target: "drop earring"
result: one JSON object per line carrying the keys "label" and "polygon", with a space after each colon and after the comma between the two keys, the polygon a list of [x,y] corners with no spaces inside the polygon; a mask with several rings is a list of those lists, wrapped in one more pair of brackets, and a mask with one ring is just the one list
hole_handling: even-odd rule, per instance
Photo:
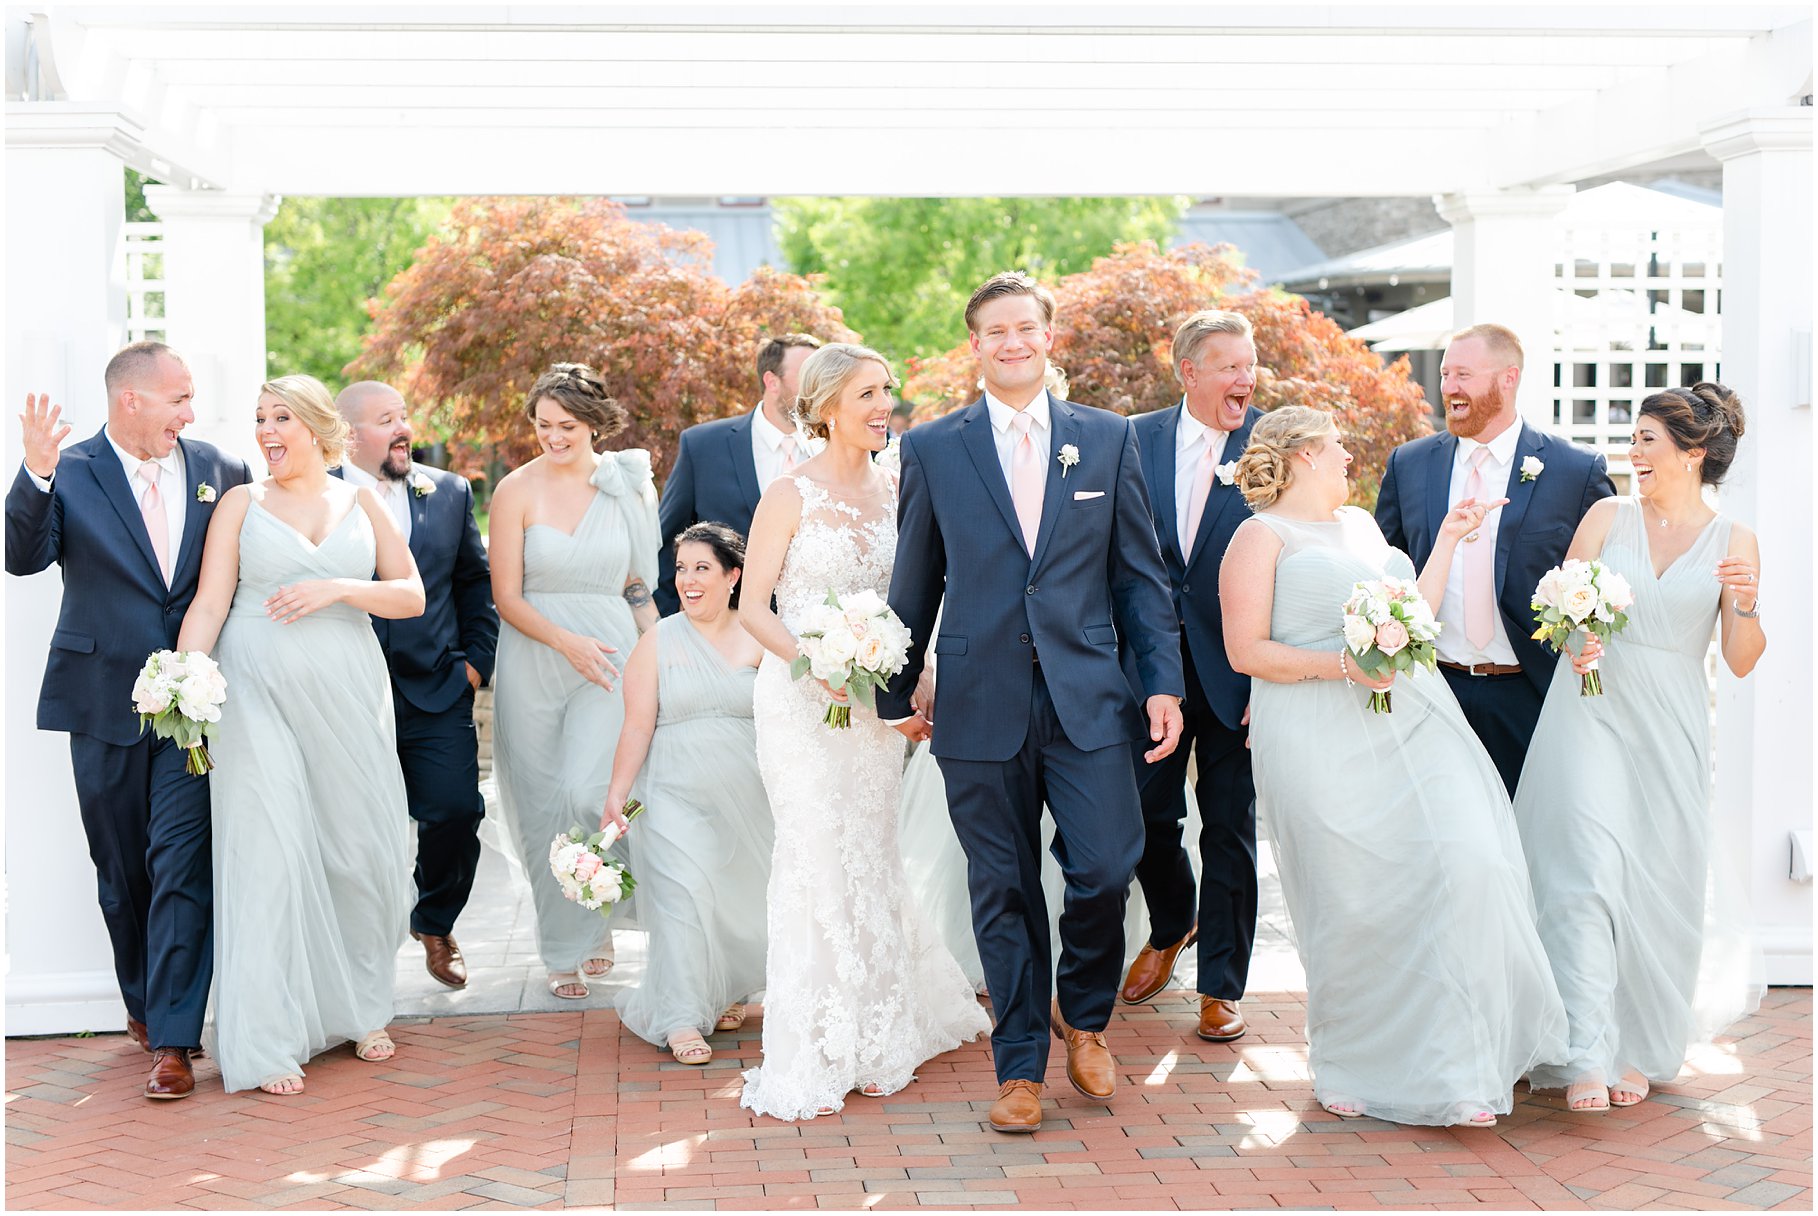
{"label": "drop earring", "polygon": [[1690,460],[1685,463],[1685,471],[1690,474],[1693,470],[1693,464]]}

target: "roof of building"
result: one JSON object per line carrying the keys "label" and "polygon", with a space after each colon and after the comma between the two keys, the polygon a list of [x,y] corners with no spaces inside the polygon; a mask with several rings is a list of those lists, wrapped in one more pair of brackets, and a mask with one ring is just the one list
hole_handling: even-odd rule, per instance
{"label": "roof of building", "polygon": [[1287,272],[1312,260],[1323,257],[1323,252],[1291,218],[1278,212],[1254,211],[1189,211],[1182,219],[1170,244],[1174,247],[1197,242],[1209,244],[1230,243],[1244,255],[1245,264],[1259,273],[1265,283],[1279,283]]}

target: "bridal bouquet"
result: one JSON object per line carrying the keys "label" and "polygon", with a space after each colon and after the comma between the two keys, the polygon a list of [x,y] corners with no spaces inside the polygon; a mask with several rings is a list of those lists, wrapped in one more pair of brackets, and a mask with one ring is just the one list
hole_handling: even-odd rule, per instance
{"label": "bridal bouquet", "polygon": [[186,769],[192,775],[204,775],[215,766],[207,750],[207,739],[214,734],[226,696],[226,684],[216,663],[205,652],[160,650],[149,655],[131,690],[135,709],[141,718],[142,730],[149,727],[157,737],[171,739],[187,750]]}
{"label": "bridal bouquet", "polygon": [[[1387,577],[1377,580],[1356,582],[1343,608],[1342,631],[1347,650],[1359,668],[1375,678],[1391,672],[1408,672],[1418,665],[1435,671],[1437,657],[1434,643],[1442,627],[1413,581]],[[1368,705],[1376,713],[1392,713],[1390,691],[1372,691]]]}
{"label": "bridal bouquet", "polygon": [[[1569,559],[1541,577],[1530,603],[1538,626],[1531,639],[1542,642],[1557,652],[1565,652],[1570,634],[1581,630],[1606,642],[1627,625],[1626,609],[1633,604],[1633,592],[1625,578],[1595,560]],[[1601,676],[1594,661],[1581,678],[1581,696],[1603,695]]]}
{"label": "bridal bouquet", "polygon": [[[588,835],[578,824],[553,839],[549,853],[550,868],[566,899],[590,910],[605,910],[605,914],[631,894],[635,887],[635,880],[623,863],[606,857],[606,851],[623,833],[615,823]],[[641,803],[634,799],[625,803],[624,814],[627,820],[633,819],[645,809]]]}
{"label": "bridal bouquet", "polygon": [[[875,689],[905,667],[910,639],[909,630],[876,592],[866,588],[842,598],[830,590],[823,605],[817,607],[797,641],[801,652],[789,668],[793,680],[810,673],[837,691],[847,691],[852,698],[868,708],[875,708]],[[851,705],[835,702],[830,704],[823,721],[829,728],[850,728]]]}

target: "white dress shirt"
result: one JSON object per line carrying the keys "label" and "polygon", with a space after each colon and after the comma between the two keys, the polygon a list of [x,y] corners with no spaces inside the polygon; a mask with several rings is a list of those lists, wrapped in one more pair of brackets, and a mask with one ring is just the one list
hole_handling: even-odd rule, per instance
{"label": "white dress shirt", "polygon": [[[1481,651],[1471,643],[1465,632],[1464,558],[1466,547],[1483,547],[1494,559],[1503,509],[1490,512],[1479,529],[1476,542],[1461,542],[1455,549],[1438,617],[1443,626],[1435,647],[1440,659],[1465,665],[1485,663],[1515,665],[1518,661],[1508,637],[1500,609],[1493,615],[1494,636]],[[1481,469],[1485,498],[1492,500],[1506,497],[1515,453],[1524,425],[1517,423],[1486,444],[1470,438],[1458,439],[1449,488],[1448,506],[1455,505],[1466,496],[1465,487],[1470,476],[1472,454],[1485,447],[1490,452]]]}
{"label": "white dress shirt", "polygon": [[[986,390],[984,397],[993,431],[994,445],[1007,488],[1012,484],[1011,466],[1015,444],[1019,438],[1011,423],[1018,412],[995,398],[990,392]],[[1021,411],[1032,419],[1029,434],[1038,453],[1048,454],[1051,450],[1051,426],[1049,397],[1045,388]],[[1044,456],[1043,478],[1046,482],[1046,457]]]}
{"label": "white dress shirt", "polygon": [[397,523],[407,544],[412,534],[411,493],[410,478],[415,469],[401,481],[375,477],[348,460],[342,467],[342,475],[348,484],[373,490]]}
{"label": "white dress shirt", "polygon": [[1175,458],[1175,501],[1177,529],[1183,529],[1191,513],[1191,495],[1202,457],[1209,445],[1215,467],[1222,460],[1229,433],[1207,426],[1190,413],[1183,397],[1180,407]]}
{"label": "white dress shirt", "polygon": [[771,422],[760,404],[755,410],[751,430],[754,464],[760,491],[784,473],[786,452],[793,443],[797,462],[805,461],[818,450],[801,430],[783,431]]}
{"label": "white dress shirt", "polygon": [[[167,528],[167,553],[174,571],[180,552],[187,507],[187,484],[181,446],[176,444],[168,455],[155,461],[159,468],[158,487],[165,511]],[[142,504],[146,483],[139,475],[139,469],[145,462],[129,453],[114,440],[111,432],[107,432],[108,442],[121,463],[135,504]]]}

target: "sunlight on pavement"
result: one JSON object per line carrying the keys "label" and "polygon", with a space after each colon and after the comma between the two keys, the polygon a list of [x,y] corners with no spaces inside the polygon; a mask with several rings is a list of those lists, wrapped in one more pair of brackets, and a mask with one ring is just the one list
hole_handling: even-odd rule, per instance
{"label": "sunlight on pavement", "polygon": [[1170,1050],[1145,1079],[1144,1084],[1148,1086],[1155,1086],[1165,1083],[1177,1062],[1179,1052]]}

